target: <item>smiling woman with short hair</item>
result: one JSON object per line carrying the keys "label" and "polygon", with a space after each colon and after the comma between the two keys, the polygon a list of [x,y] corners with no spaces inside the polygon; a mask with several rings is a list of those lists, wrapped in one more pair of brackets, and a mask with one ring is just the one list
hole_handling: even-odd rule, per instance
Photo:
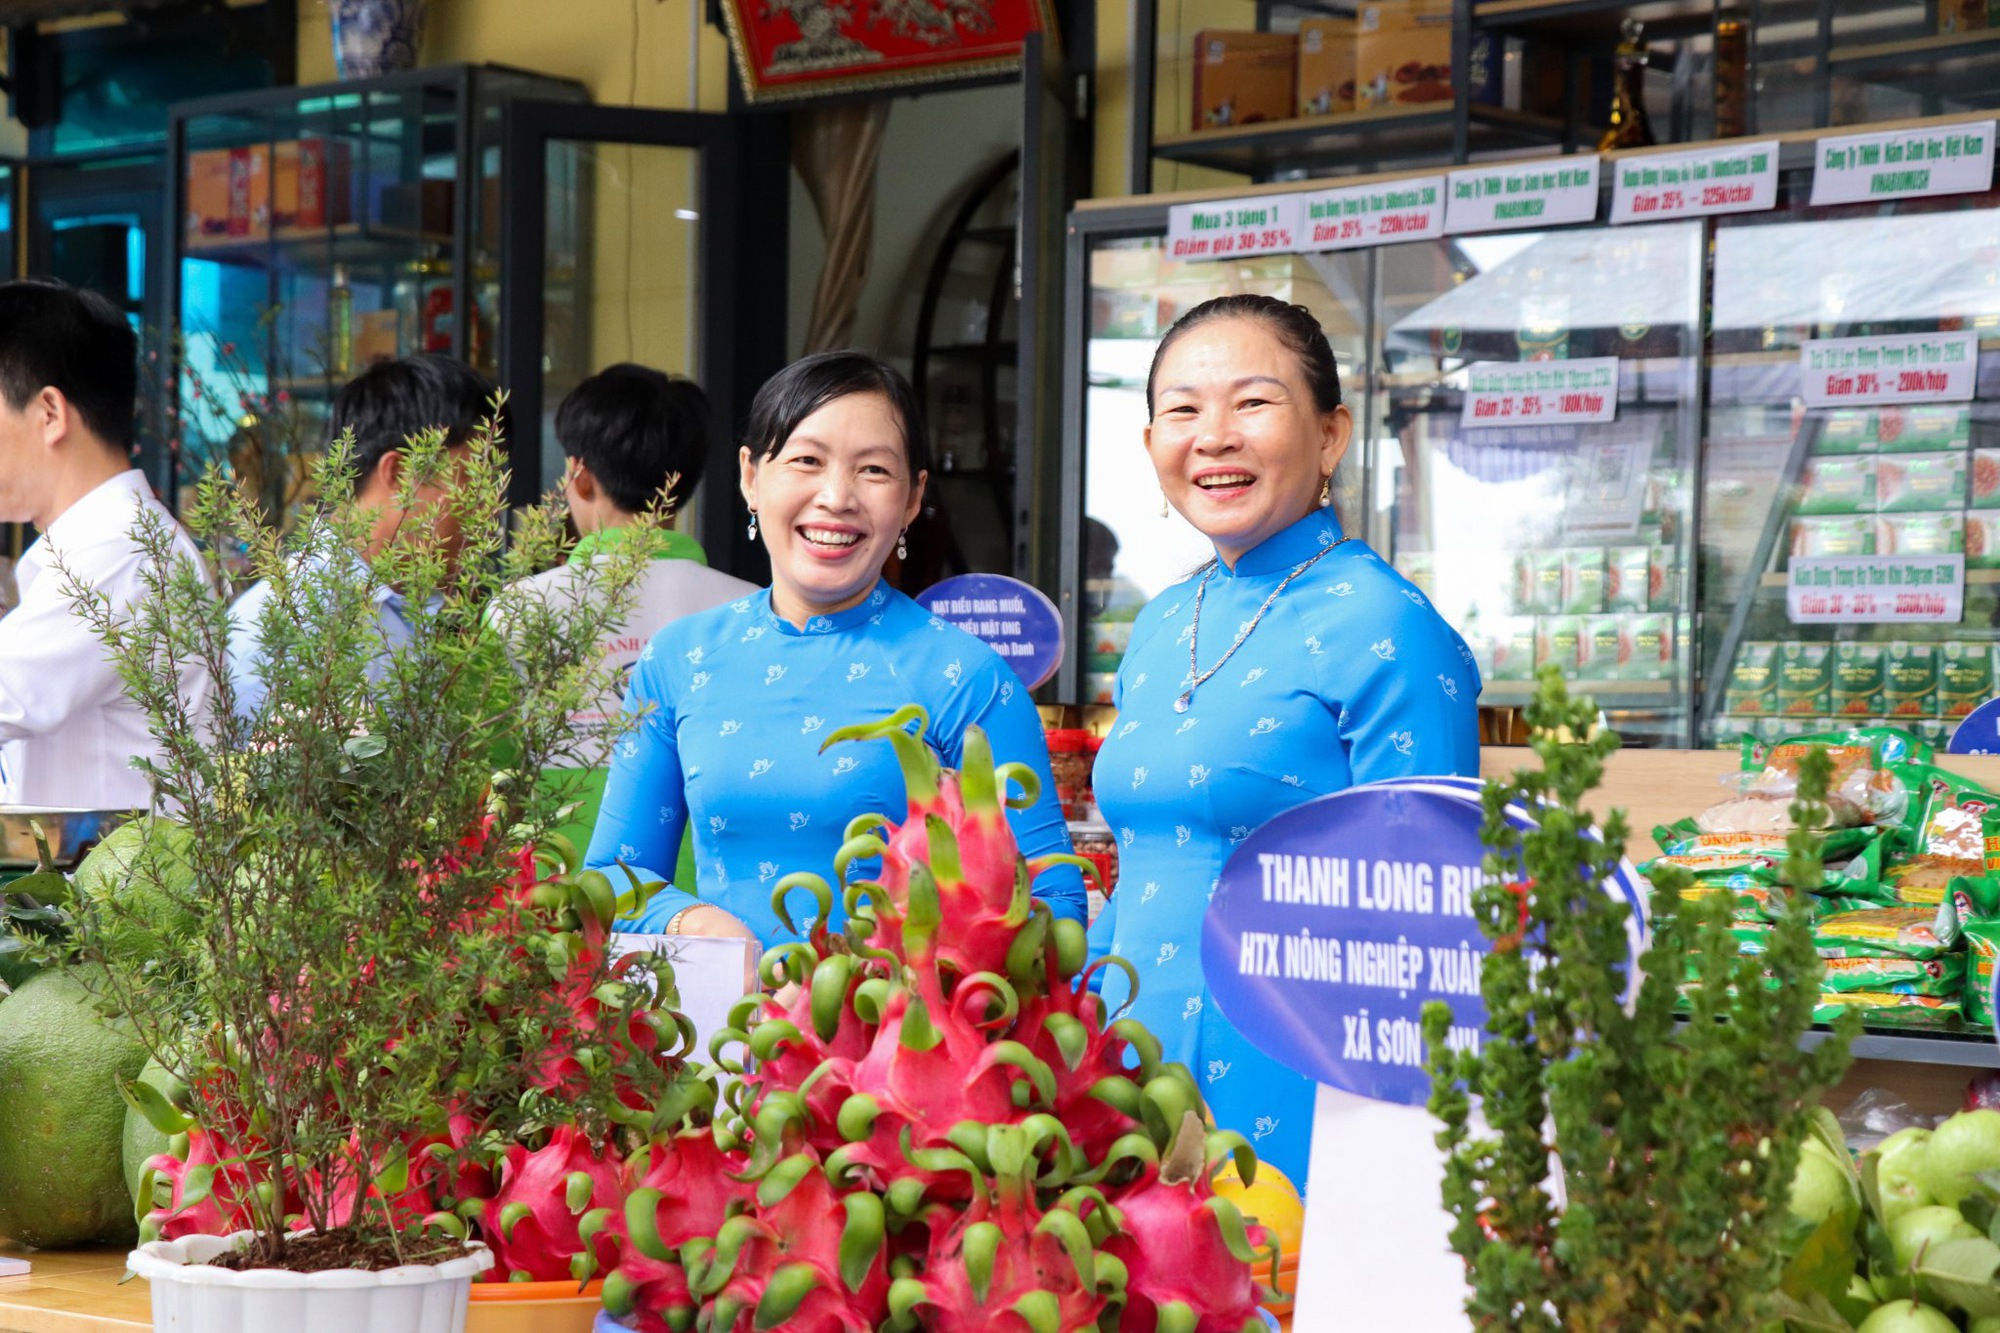
{"label": "smiling woman with short hair", "polygon": [[[753,536],[761,534],[772,561],[772,585],[753,596],[677,621],[652,640],[634,671],[625,709],[643,716],[616,752],[587,863],[607,870],[622,862],[648,877],[671,865],[685,826],[693,825],[698,885],[672,885],[626,928],[688,934],[755,936],[767,945],[791,938],[769,902],[777,879],[802,870],[828,877],[848,821],[864,811],[903,816],[905,786],[891,746],[855,744],[819,751],[830,733],[918,703],[930,714],[925,738],[946,766],[958,767],[968,726],[985,730],[997,761],[1028,763],[1042,780],[1039,801],[1008,816],[1027,856],[1070,851],[1038,717],[1024,684],[986,644],[930,615],[882,580],[882,569],[920,507],[928,463],[919,406],[906,380],[891,367],[855,351],[803,358],[766,383],[756,396],[739,466]],[[1038,879],[1036,891],[1058,915],[1083,919],[1083,890],[1076,870],[1064,866]],[[801,893],[794,916],[811,909]]]}
{"label": "smiling woman with short hair", "polygon": [[[1220,1126],[1244,1133],[1262,1156],[1304,1184],[1314,1086],[1250,1045],[1212,1005],[1199,963],[1201,922],[1229,852],[1257,826],[1301,802],[1356,784],[1412,774],[1476,774],[1478,672],[1465,645],[1422,595],[1362,542],[1347,535],[1331,505],[1332,479],[1353,435],[1332,352],[1311,312],[1264,295],[1212,299],[1188,312],[1160,343],[1149,375],[1146,446],[1164,498],[1213,544],[1215,558],[1140,612],[1117,680],[1118,722],[1096,761],[1093,790],[1120,843],[1119,889],[1092,930],[1093,953],[1105,947],[1135,963],[1141,984],[1130,1013],[1162,1038],[1166,1057],[1195,1071]],[[1115,970],[1106,976],[1104,997],[1114,1010],[1128,999],[1126,978]]]}

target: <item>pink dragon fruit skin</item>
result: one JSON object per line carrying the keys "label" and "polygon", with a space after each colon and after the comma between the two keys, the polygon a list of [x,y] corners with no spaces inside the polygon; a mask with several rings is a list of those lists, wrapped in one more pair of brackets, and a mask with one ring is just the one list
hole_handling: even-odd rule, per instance
{"label": "pink dragon fruit skin", "polygon": [[[581,1219],[594,1208],[609,1208],[614,1220],[622,1222],[622,1164],[613,1149],[598,1150],[573,1126],[561,1126],[551,1132],[549,1143],[533,1151],[518,1143],[510,1147],[501,1165],[499,1186],[480,1215],[480,1234],[495,1254],[496,1266],[485,1276],[488,1281],[506,1280],[513,1273],[527,1273],[532,1281],[558,1281],[573,1277],[572,1259],[585,1251],[586,1243],[580,1236]],[[618,1231],[608,1226],[589,1241],[596,1271],[607,1271],[618,1259]],[[573,1188],[573,1181],[587,1182],[587,1190]]]}
{"label": "pink dragon fruit skin", "polygon": [[1214,1197],[1204,1153],[1203,1125],[1191,1111],[1183,1120],[1167,1156],[1114,1198],[1119,1230],[1100,1247],[1126,1264],[1127,1302],[1119,1328],[1127,1333],[1257,1333],[1264,1325],[1258,1311],[1259,1293],[1251,1273],[1249,1249],[1269,1242],[1261,1228],[1247,1228],[1232,1204]]}
{"label": "pink dragon fruit skin", "polygon": [[626,1233],[635,1239],[624,1248],[618,1267],[607,1276],[603,1300],[613,1314],[638,1318],[637,1328],[649,1333],[671,1328],[665,1316],[686,1317],[679,1329],[690,1326],[697,1306],[677,1252],[692,1239],[715,1235],[731,1212],[746,1205],[755,1187],[739,1179],[745,1161],[743,1153],[719,1149],[712,1133],[704,1129],[684,1132],[635,1156],[627,1165]]}
{"label": "pink dragon fruit skin", "polygon": [[[148,1177],[171,1184],[171,1202],[146,1210],[141,1221],[141,1239],[178,1239],[192,1235],[226,1235],[253,1225],[245,1202],[258,1176],[247,1162],[236,1161],[222,1164],[224,1159],[236,1156],[233,1149],[219,1148],[215,1139],[199,1127],[188,1129],[185,1156],[162,1152],[149,1159],[143,1166],[141,1200],[151,1197]],[[205,1196],[188,1203],[189,1173],[211,1167],[214,1172]]]}

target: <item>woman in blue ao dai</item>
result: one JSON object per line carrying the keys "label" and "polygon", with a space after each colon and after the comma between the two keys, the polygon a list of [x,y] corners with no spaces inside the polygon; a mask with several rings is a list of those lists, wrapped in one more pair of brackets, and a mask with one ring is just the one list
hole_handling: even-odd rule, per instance
{"label": "woman in blue ao dai", "polygon": [[[1070,851],[1036,709],[1013,671],[986,644],[930,615],[882,580],[881,569],[919,509],[926,472],[918,404],[899,372],[857,352],[808,357],[775,376],[756,396],[741,464],[741,488],[772,560],[772,585],[756,595],[671,623],[650,642],[634,669],[624,706],[640,720],[616,749],[586,862],[622,880],[620,861],[644,878],[664,879],[691,823],[698,883],[664,889],[626,929],[669,933],[754,936],[767,946],[793,937],[770,903],[776,881],[801,870],[831,878],[848,820],[867,811],[901,818],[907,804],[903,779],[891,746],[855,743],[820,750],[829,733],[918,703],[930,715],[925,737],[947,766],[959,766],[966,729],[977,724],[989,737],[996,761],[1028,763],[1041,779],[1041,798],[1031,809],[1009,812],[1018,842],[1028,856]],[[1075,869],[1045,873],[1035,888],[1057,914],[1082,920],[1084,890]],[[787,903],[795,922],[818,910],[803,890]]]}
{"label": "woman in blue ao dai", "polygon": [[[1162,340],[1149,377],[1146,446],[1167,501],[1214,543],[1215,560],[1153,600],[1138,617],[1117,679],[1118,720],[1094,767],[1096,798],[1116,837],[1121,861],[1118,890],[1092,930],[1093,946],[1130,959],[1140,976],[1132,1013],[1161,1038],[1166,1056],[1195,1071],[1219,1125],[1246,1134],[1261,1155],[1302,1184],[1307,1164],[1315,1086],[1254,1047],[1213,1005],[1199,962],[1201,921],[1230,851],[1258,826],[1289,807],[1354,784],[1412,774],[1476,774],[1478,674],[1470,651],[1419,591],[1343,527],[1330,505],[1331,479],[1353,433],[1330,347],[1311,313],[1267,296],[1221,297],[1191,310]],[[1123,973],[1112,972],[1103,989],[1113,1009],[1129,997]]]}

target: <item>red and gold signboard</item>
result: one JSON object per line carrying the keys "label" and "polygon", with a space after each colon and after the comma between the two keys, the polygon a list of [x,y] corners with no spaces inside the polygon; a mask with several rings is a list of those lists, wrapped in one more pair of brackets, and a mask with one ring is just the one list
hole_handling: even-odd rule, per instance
{"label": "red and gold signboard", "polygon": [[1003,74],[1018,69],[1024,40],[1030,32],[1054,32],[1047,0],[722,0],[731,46],[748,99],[753,102],[793,100]]}

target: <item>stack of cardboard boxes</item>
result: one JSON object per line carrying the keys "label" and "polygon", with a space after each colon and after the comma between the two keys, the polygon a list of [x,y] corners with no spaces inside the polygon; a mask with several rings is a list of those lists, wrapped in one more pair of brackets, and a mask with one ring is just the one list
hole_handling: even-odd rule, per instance
{"label": "stack of cardboard boxes", "polygon": [[321,139],[305,139],[192,152],[188,158],[186,234],[190,248],[306,232],[352,221],[349,145]]}
{"label": "stack of cardboard boxes", "polygon": [[1385,0],[1360,6],[1355,18],[1306,19],[1295,33],[1204,30],[1195,35],[1194,127],[1200,129],[1452,101],[1452,6],[1449,0]]}

